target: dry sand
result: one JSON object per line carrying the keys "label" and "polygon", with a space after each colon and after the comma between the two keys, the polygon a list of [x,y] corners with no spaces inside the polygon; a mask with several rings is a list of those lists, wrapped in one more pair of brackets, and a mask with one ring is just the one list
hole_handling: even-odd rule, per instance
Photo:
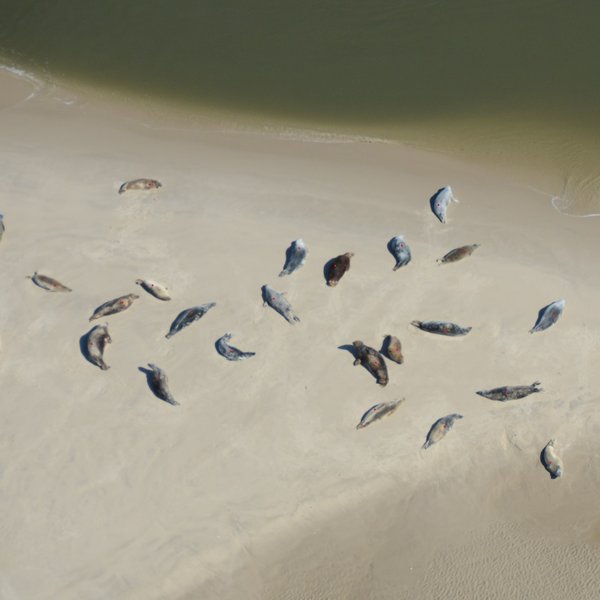
{"label": "dry sand", "polygon": [[[369,599],[588,599],[597,597],[600,573],[598,369],[600,327],[596,220],[567,218],[553,210],[547,199],[518,184],[445,157],[391,144],[203,129],[153,129],[120,117],[117,108],[82,99],[69,106],[47,92],[22,103],[30,87],[1,73],[0,209],[7,228],[0,245],[3,308],[0,312],[0,513],[0,596],[1,600],[200,599],[314,600]],[[95,306],[131,291],[141,296],[128,311],[106,318],[113,341],[104,354],[111,369],[104,372],[85,361],[78,346]],[[388,363],[391,383],[382,389],[342,346],[358,339],[378,348],[388,332],[402,339],[406,364]],[[531,383],[540,379],[545,392],[503,405],[478,397],[476,389]],[[154,398],[138,368],[153,361],[167,372],[178,408]],[[302,322],[292,327],[261,302],[260,286],[267,283],[286,293]],[[468,337],[452,339],[427,334],[408,325],[413,320],[443,319],[474,327]],[[218,305],[203,318],[167,341],[164,336],[180,309],[212,301]],[[302,236],[310,251],[306,265],[290,277],[278,279],[288,243]],[[462,202],[450,206],[446,226],[431,214],[427,198],[443,184],[451,184]],[[354,427],[369,405],[397,398],[407,398],[394,415],[357,432]],[[324,285],[323,264],[346,250],[356,253],[350,270],[336,289]],[[465,416],[443,440],[426,451],[420,449],[431,423],[452,411]],[[556,327],[530,336],[538,309],[560,297],[568,302]],[[541,449],[553,437],[565,462],[564,477],[552,481],[538,460]],[[213,343],[229,330],[237,347],[258,353],[246,362],[230,363],[217,354]],[[386,242],[402,232],[413,251],[413,262],[396,272]],[[122,181],[136,177],[156,177],[165,185],[159,192],[116,194]],[[61,280],[73,293],[49,294],[25,278],[36,270]],[[455,246],[478,242],[482,247],[462,262],[438,267],[434,261]],[[160,303],[133,283],[141,276],[168,285],[174,300]]]}

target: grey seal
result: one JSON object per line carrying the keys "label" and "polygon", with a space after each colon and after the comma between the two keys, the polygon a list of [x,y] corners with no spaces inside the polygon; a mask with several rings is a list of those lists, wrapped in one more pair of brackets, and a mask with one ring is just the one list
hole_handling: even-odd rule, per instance
{"label": "grey seal", "polygon": [[167,288],[161,284],[157,282],[152,280],[148,280],[136,279],[135,282],[136,284],[141,286],[143,289],[156,298],[165,301],[171,300],[169,293]]}
{"label": "grey seal", "polygon": [[216,348],[219,354],[220,354],[228,360],[233,361],[238,361],[247,359],[255,355],[255,352],[244,352],[233,346],[228,343],[232,337],[232,333],[228,332],[216,341]]}
{"label": "grey seal", "polygon": [[430,321],[423,322],[415,320],[411,322],[412,325],[424,331],[441,335],[450,336],[461,336],[465,335],[471,331],[472,327],[462,327],[456,324],[450,322]]}
{"label": "grey seal", "polygon": [[183,329],[202,317],[212,308],[217,304],[214,302],[210,302],[205,304],[189,308],[182,311],[176,318],[171,325],[168,333],[165,337],[168,339]]}
{"label": "grey seal", "polygon": [[71,292],[72,290],[53,278],[40,274],[36,271],[33,276],[26,276],[33,281],[33,283],[39,287],[51,292]]}
{"label": "grey seal", "polygon": [[284,293],[278,292],[268,285],[263,285],[262,288],[263,306],[269,305],[277,312],[281,315],[291,324],[295,324],[295,322],[300,322],[300,318],[295,315],[291,305],[285,297]]}
{"label": "grey seal", "polygon": [[386,416],[393,414],[398,407],[405,399],[400,400],[395,400],[376,404],[367,410],[362,417],[356,428],[358,430],[366,427],[372,423]]}
{"label": "grey seal", "polygon": [[476,393],[481,396],[492,400],[504,402],[509,400],[520,399],[525,397],[531,394],[544,391],[540,388],[541,382],[537,381],[528,386],[509,386],[494,388],[495,389],[477,391]]}
{"label": "grey seal", "polygon": [[163,186],[158,180],[145,178],[140,178],[138,179],[132,180],[124,182],[120,187],[118,193],[121,194],[129,190],[146,190],[157,189]]}
{"label": "grey seal", "polygon": [[439,189],[430,199],[431,209],[435,215],[442,223],[446,223],[446,215],[448,206],[451,201],[458,203],[458,199],[454,195],[451,186],[446,186]]}
{"label": "grey seal", "polygon": [[545,330],[555,324],[563,312],[565,305],[565,300],[561,299],[550,304],[540,310],[539,312],[537,321],[535,325],[529,332],[533,333]]}
{"label": "grey seal", "polygon": [[304,265],[308,254],[308,250],[303,240],[299,239],[292,242],[286,253],[286,261],[283,270],[279,273],[279,277],[290,275]]}
{"label": "grey seal", "polygon": [[436,261],[440,264],[452,263],[463,259],[471,255],[481,244],[473,244],[456,248],[450,251],[440,259]]}
{"label": "grey seal", "polygon": [[391,360],[399,364],[403,364],[404,360],[402,352],[402,346],[400,340],[396,337],[392,335],[387,335],[384,339],[383,349],[386,356]]}
{"label": "grey seal", "polygon": [[125,310],[131,306],[131,304],[140,297],[135,294],[129,294],[106,302],[97,308],[89,319],[91,321],[100,318],[100,317],[115,314]]}
{"label": "grey seal", "polygon": [[439,442],[448,432],[453,426],[455,420],[464,418],[462,415],[454,413],[438,419],[432,426],[427,436],[426,441],[423,446],[425,450],[435,443]]}
{"label": "grey seal", "polygon": [[382,386],[386,386],[389,380],[386,365],[382,355],[375,349],[365,345],[362,341],[358,340],[353,342],[353,346],[357,357],[354,362],[354,366],[361,364],[375,377],[378,384]]}
{"label": "grey seal", "polygon": [[396,261],[393,271],[395,271],[411,262],[412,257],[410,248],[404,239],[404,235],[397,235],[388,242],[388,250],[394,257]]}
{"label": "grey seal", "polygon": [[350,259],[355,255],[351,251],[338,256],[328,262],[326,278],[328,286],[333,287],[337,285],[343,276],[350,268]]}
{"label": "grey seal", "polygon": [[148,383],[153,393],[160,399],[174,406],[179,404],[173,397],[169,389],[167,376],[163,370],[151,363],[149,363],[150,373],[146,372],[148,376]]}
{"label": "grey seal", "polygon": [[103,356],[104,350],[107,344],[112,342],[111,338],[108,331],[108,324],[97,325],[92,328],[88,334],[86,342],[87,354],[86,358],[93,364],[103,370],[107,370],[110,368],[105,362]]}
{"label": "grey seal", "polygon": [[549,473],[552,479],[560,477],[563,472],[563,465],[562,460],[556,451],[555,446],[556,442],[552,438],[541,452],[541,461],[543,465]]}

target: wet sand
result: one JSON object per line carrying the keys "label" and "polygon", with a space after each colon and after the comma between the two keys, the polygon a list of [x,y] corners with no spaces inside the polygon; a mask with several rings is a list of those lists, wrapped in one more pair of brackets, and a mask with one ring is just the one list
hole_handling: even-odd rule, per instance
{"label": "wet sand", "polygon": [[[200,130],[148,128],[122,117],[119,107],[85,98],[70,106],[44,93],[24,103],[1,101],[0,208],[7,227],[0,245],[3,296],[0,323],[2,533],[0,595],[7,598],[118,599],[211,598],[312,599],[373,598],[592,598],[599,583],[598,466],[597,357],[599,349],[597,221],[561,216],[544,197],[495,173],[440,155],[391,144],[333,138],[226,131],[215,123]],[[133,291],[141,296],[128,311],[106,318],[113,342],[105,351],[106,373],[86,362],[78,347],[92,310],[105,301]],[[382,389],[343,347],[357,338],[378,348],[388,332],[402,339],[405,364],[387,363],[391,382]],[[545,392],[500,404],[475,395],[476,389],[531,383],[540,379]],[[155,399],[138,369],[150,361],[167,371],[177,408]],[[260,286],[266,283],[286,293],[302,323],[291,326],[261,301]],[[464,338],[433,337],[409,325],[414,320],[449,320],[474,329]],[[168,341],[164,336],[178,311],[214,300],[216,308]],[[290,277],[278,279],[290,241],[303,237],[310,251],[306,265]],[[352,267],[335,289],[325,286],[323,264],[346,250],[355,252]],[[451,184],[461,202],[450,206],[445,226],[430,212],[428,197],[444,184]],[[354,427],[371,404],[406,397],[394,415],[357,432]],[[442,441],[425,451],[420,448],[433,421],[453,411],[465,415]],[[539,308],[564,297],[566,310],[554,328],[530,336]],[[538,456],[549,439],[554,437],[565,464],[564,477],[551,481]],[[233,344],[257,355],[239,364],[218,356],[213,343],[228,330],[234,332]],[[413,262],[395,272],[386,242],[401,232],[412,248]],[[165,185],[158,192],[117,194],[123,180],[153,176]],[[49,294],[24,277],[38,270],[74,289],[70,294]],[[163,303],[138,290],[136,278],[151,278],[169,286],[173,300]],[[452,248],[472,242],[482,246],[461,263],[439,266],[434,262]]]}

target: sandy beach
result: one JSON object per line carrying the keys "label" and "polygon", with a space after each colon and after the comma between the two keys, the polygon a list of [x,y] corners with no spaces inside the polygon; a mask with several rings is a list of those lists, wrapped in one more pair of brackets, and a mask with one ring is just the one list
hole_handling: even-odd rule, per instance
{"label": "sandy beach", "polygon": [[[0,511],[0,598],[8,600],[155,600],[524,599],[586,600],[596,597],[600,578],[600,523],[597,517],[599,432],[597,355],[600,349],[597,220],[560,215],[546,197],[494,171],[400,145],[299,132],[295,135],[241,131],[222,126],[154,128],[137,123],[115,104],[84,97],[66,104],[56,90],[28,99],[30,84],[0,71],[0,209],[7,229],[0,243],[2,306],[0,313]],[[102,371],[83,358],[79,339],[92,328],[87,319],[102,302],[131,292],[141,295],[129,310],[106,318],[112,339],[104,355],[110,370]],[[402,340],[405,364],[388,363],[390,383],[383,389],[343,346],[358,340],[379,349],[385,334],[394,334]],[[485,399],[474,392],[504,385],[524,385],[540,380],[544,391],[506,404]],[[140,369],[149,362],[164,368],[178,407],[154,398]],[[292,326],[261,301],[261,285],[284,291],[302,322]],[[462,339],[430,335],[409,325],[414,320],[448,320],[474,329]],[[322,267],[331,258],[348,250],[355,253],[350,270],[335,289],[326,287]],[[169,340],[164,337],[180,310],[213,301],[217,307]],[[279,278],[289,243],[302,237],[310,251],[305,266],[289,277]],[[442,441],[427,450],[420,449],[434,420],[456,411],[464,416]],[[357,432],[358,419],[374,403],[406,398],[395,414]],[[461,203],[450,205],[445,226],[431,212],[428,199],[442,185],[451,185]],[[541,307],[564,297],[566,311],[552,329],[529,335]],[[562,477],[552,481],[540,462],[540,451],[554,437],[566,468]],[[230,363],[216,353],[215,341],[230,330],[234,346],[257,353],[245,362]],[[414,257],[395,273],[386,242],[403,233]],[[48,294],[25,277],[37,270],[74,289],[68,294]],[[137,278],[152,278],[169,286],[173,300],[161,303],[134,284]],[[158,191],[116,193],[124,180],[150,176],[164,183]],[[475,243],[482,246],[465,261],[439,266],[435,261],[454,247]]]}

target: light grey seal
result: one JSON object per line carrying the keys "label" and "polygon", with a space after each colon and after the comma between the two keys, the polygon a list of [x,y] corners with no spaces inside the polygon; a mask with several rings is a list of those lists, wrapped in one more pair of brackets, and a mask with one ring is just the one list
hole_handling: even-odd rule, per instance
{"label": "light grey seal", "polygon": [[471,255],[481,244],[473,244],[456,248],[452,250],[445,255],[440,259],[436,261],[440,264],[452,263],[461,260],[466,257]]}
{"label": "light grey seal", "polygon": [[233,346],[228,343],[232,337],[232,335],[229,331],[216,341],[216,348],[219,354],[220,354],[228,360],[233,361],[238,361],[247,359],[255,355],[255,352],[244,352]]}
{"label": "light grey seal", "polygon": [[361,364],[376,378],[376,382],[382,386],[386,386],[389,380],[387,367],[382,355],[372,347],[366,346],[362,341],[358,340],[353,342],[353,346],[357,357],[354,362],[354,366]]}
{"label": "light grey seal", "polygon": [[53,278],[40,274],[36,271],[33,276],[26,276],[33,281],[33,283],[39,287],[51,292],[71,292],[72,290]]}
{"label": "light grey seal", "polygon": [[292,274],[295,271],[304,265],[308,254],[308,250],[303,240],[299,239],[292,242],[290,247],[286,250],[286,261],[283,270],[279,273],[279,277]]}
{"label": "light grey seal", "polygon": [[462,415],[454,413],[438,419],[432,426],[427,436],[426,441],[423,446],[425,450],[435,443],[439,442],[448,432],[453,426],[455,420],[464,418]]}
{"label": "light grey seal", "polygon": [[130,307],[134,300],[138,299],[140,297],[135,294],[129,294],[106,302],[97,308],[89,319],[91,321],[100,318],[100,317],[115,314],[125,310]]}
{"label": "light grey seal", "polygon": [[173,397],[169,389],[167,376],[163,370],[153,364],[149,363],[148,366],[152,371],[148,375],[148,379],[149,385],[153,393],[160,399],[172,405],[180,405]]}
{"label": "light grey seal", "polygon": [[388,250],[394,257],[396,261],[393,271],[395,271],[409,263],[412,257],[410,247],[406,243],[403,235],[397,235],[388,242]]}
{"label": "light grey seal", "polygon": [[151,280],[147,280],[137,279],[135,282],[136,284],[141,286],[143,289],[156,298],[165,301],[171,300],[169,293],[167,288],[161,284],[155,281]]}
{"label": "light grey seal", "polygon": [[88,334],[86,343],[87,353],[87,359],[93,364],[103,370],[107,370],[110,368],[105,362],[103,356],[104,350],[107,344],[112,342],[111,338],[108,331],[108,324],[97,325],[92,328]]}
{"label": "light grey seal", "polygon": [[456,324],[450,322],[430,321],[423,322],[415,320],[411,322],[412,325],[424,331],[441,335],[450,336],[461,336],[465,335],[471,331],[472,327],[462,327]]}
{"label": "light grey seal", "polygon": [[343,276],[350,268],[350,259],[355,255],[351,251],[338,256],[328,262],[326,278],[328,286],[333,287],[337,285]]}
{"label": "light grey seal", "polygon": [[367,410],[363,415],[360,421],[356,427],[357,430],[364,428],[385,416],[389,416],[394,413],[397,408],[405,399],[400,400],[395,400],[376,404]]}
{"label": "light grey seal", "polygon": [[263,306],[269,305],[277,312],[281,315],[291,324],[295,324],[295,322],[300,322],[300,318],[295,315],[291,305],[285,297],[284,293],[278,292],[268,285],[263,285],[262,288]]}
{"label": "light grey seal", "polygon": [[554,479],[560,477],[563,472],[563,465],[562,460],[556,451],[555,446],[556,442],[552,438],[542,451],[540,459],[543,465],[550,474],[551,478]]}
{"label": "light grey seal", "polygon": [[215,302],[208,303],[183,310],[176,318],[171,325],[168,333],[165,337],[168,339],[183,329],[202,317],[212,308],[217,305]]}
{"label": "light grey seal", "polygon": [[400,340],[396,337],[392,335],[387,335],[384,339],[383,349],[386,356],[391,360],[399,364],[403,364],[404,360],[402,352],[402,346]]}
{"label": "light grey seal", "polygon": [[565,300],[561,299],[550,304],[540,310],[538,315],[538,319],[534,327],[528,332],[532,333],[545,330],[555,324],[563,312],[565,305]]}
{"label": "light grey seal", "polygon": [[158,180],[143,178],[138,178],[140,179],[131,180],[123,183],[120,187],[118,193],[121,194],[129,190],[146,190],[157,189],[163,186]]}
{"label": "light grey seal", "polygon": [[504,402],[509,400],[520,399],[537,392],[541,392],[544,390],[540,388],[541,382],[537,381],[531,385],[519,386],[509,386],[494,388],[495,389],[477,391],[476,393],[481,396],[492,400]]}
{"label": "light grey seal", "polygon": [[430,201],[431,209],[436,216],[442,223],[446,223],[446,215],[448,206],[451,201],[458,203],[458,199],[453,194],[452,188],[449,185],[441,188],[431,197]]}

